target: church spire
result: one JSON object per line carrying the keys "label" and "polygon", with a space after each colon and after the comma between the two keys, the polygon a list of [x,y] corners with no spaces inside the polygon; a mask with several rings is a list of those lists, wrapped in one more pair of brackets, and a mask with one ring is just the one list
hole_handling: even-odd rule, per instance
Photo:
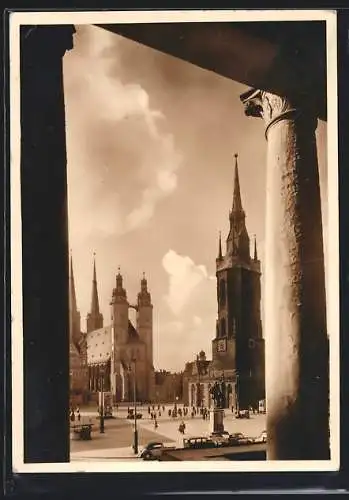
{"label": "church spire", "polygon": [[79,341],[80,335],[80,314],[77,308],[76,292],[75,287],[75,283],[73,269],[73,264],[72,255],[70,255],[69,283],[69,331],[70,337],[75,343]]}
{"label": "church spire", "polygon": [[235,154],[235,167],[234,178],[233,201],[232,208],[229,214],[230,224],[230,229],[227,241],[227,254],[241,259],[246,262],[250,260],[250,243],[245,223],[245,213],[242,207],[240,188],[237,154]]}
{"label": "church spire", "polygon": [[257,250],[256,235],[254,235],[254,261],[257,261],[258,259]]}
{"label": "church spire", "polygon": [[69,294],[70,308],[72,312],[76,312],[77,310],[77,305],[76,296],[75,285],[73,269],[73,265],[72,254],[70,257],[70,265],[69,290]]}
{"label": "church spire", "polygon": [[223,257],[222,252],[221,235],[221,231],[219,231],[219,243],[218,256],[218,260],[221,260]]}
{"label": "church spire", "polygon": [[90,312],[87,317],[87,332],[89,332],[103,327],[103,317],[101,313],[100,314],[99,303],[97,284],[96,269],[96,265],[95,252],[94,254],[93,271],[92,290],[91,301],[91,305]]}
{"label": "church spire", "polygon": [[239,176],[238,167],[238,155],[236,152],[234,156],[235,157],[235,161],[234,182],[233,200],[232,211],[235,212],[241,212],[243,211],[242,206],[240,188]]}
{"label": "church spire", "polygon": [[91,303],[90,314],[94,316],[96,316],[100,314],[99,307],[99,301],[97,288],[96,267],[95,252],[94,254],[93,271],[92,292]]}

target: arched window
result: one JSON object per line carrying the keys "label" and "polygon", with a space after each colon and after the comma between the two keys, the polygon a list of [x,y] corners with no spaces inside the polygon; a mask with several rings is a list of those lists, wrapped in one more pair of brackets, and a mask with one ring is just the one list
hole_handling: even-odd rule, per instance
{"label": "arched window", "polygon": [[223,278],[222,280],[221,278],[219,288],[219,293],[220,303],[221,307],[224,307],[226,303],[226,282]]}
{"label": "arched window", "polygon": [[220,337],[225,337],[226,335],[226,323],[225,318],[222,318],[220,321]]}

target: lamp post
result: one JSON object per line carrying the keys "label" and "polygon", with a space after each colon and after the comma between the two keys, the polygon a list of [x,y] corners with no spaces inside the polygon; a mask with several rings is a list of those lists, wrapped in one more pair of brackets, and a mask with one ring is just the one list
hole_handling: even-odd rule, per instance
{"label": "lamp post", "polygon": [[236,405],[236,410],[238,414],[240,408],[239,407],[239,374],[236,374],[236,385],[235,389]]}
{"label": "lamp post", "polygon": [[101,398],[100,407],[100,433],[104,433],[104,385],[104,373],[105,373],[103,364],[100,367],[100,380],[101,384],[100,391]]}
{"label": "lamp post", "polygon": [[138,440],[137,419],[137,411],[136,390],[136,359],[133,359],[134,367],[133,387],[134,397],[134,442],[133,446],[135,455],[136,454],[138,454]]}

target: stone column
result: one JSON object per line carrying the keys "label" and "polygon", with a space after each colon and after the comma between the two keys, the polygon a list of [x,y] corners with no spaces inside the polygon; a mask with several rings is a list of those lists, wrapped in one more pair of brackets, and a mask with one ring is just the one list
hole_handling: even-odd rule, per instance
{"label": "stone column", "polygon": [[263,117],[266,125],[265,135],[268,142],[267,157],[267,188],[265,266],[265,310],[266,382],[268,447],[267,458],[281,460],[316,460],[329,459],[329,388],[328,343],[327,335],[323,244],[319,180],[315,132],[317,119],[309,103],[278,96],[259,90],[252,90],[240,96],[247,116]]}
{"label": "stone column", "polygon": [[67,25],[46,26],[30,25],[21,25],[20,30],[20,110],[21,136],[18,140],[21,147],[21,166],[22,269],[23,297],[24,401],[24,461],[30,463],[53,462],[69,462],[69,422],[67,418],[69,407],[69,310],[68,284],[69,274],[65,118],[62,61],[65,52],[72,48],[74,27]]}

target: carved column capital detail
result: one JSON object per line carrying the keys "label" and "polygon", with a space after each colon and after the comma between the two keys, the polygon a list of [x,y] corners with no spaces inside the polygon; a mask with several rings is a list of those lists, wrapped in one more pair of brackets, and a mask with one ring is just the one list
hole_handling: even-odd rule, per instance
{"label": "carved column capital detail", "polygon": [[266,138],[271,127],[279,121],[287,119],[295,120],[302,116],[307,115],[307,117],[312,119],[315,129],[316,123],[315,116],[307,110],[308,106],[295,106],[290,99],[284,96],[280,96],[272,93],[257,89],[252,89],[239,96],[244,106],[246,115],[248,116],[259,117],[264,119],[266,126],[265,134]]}

